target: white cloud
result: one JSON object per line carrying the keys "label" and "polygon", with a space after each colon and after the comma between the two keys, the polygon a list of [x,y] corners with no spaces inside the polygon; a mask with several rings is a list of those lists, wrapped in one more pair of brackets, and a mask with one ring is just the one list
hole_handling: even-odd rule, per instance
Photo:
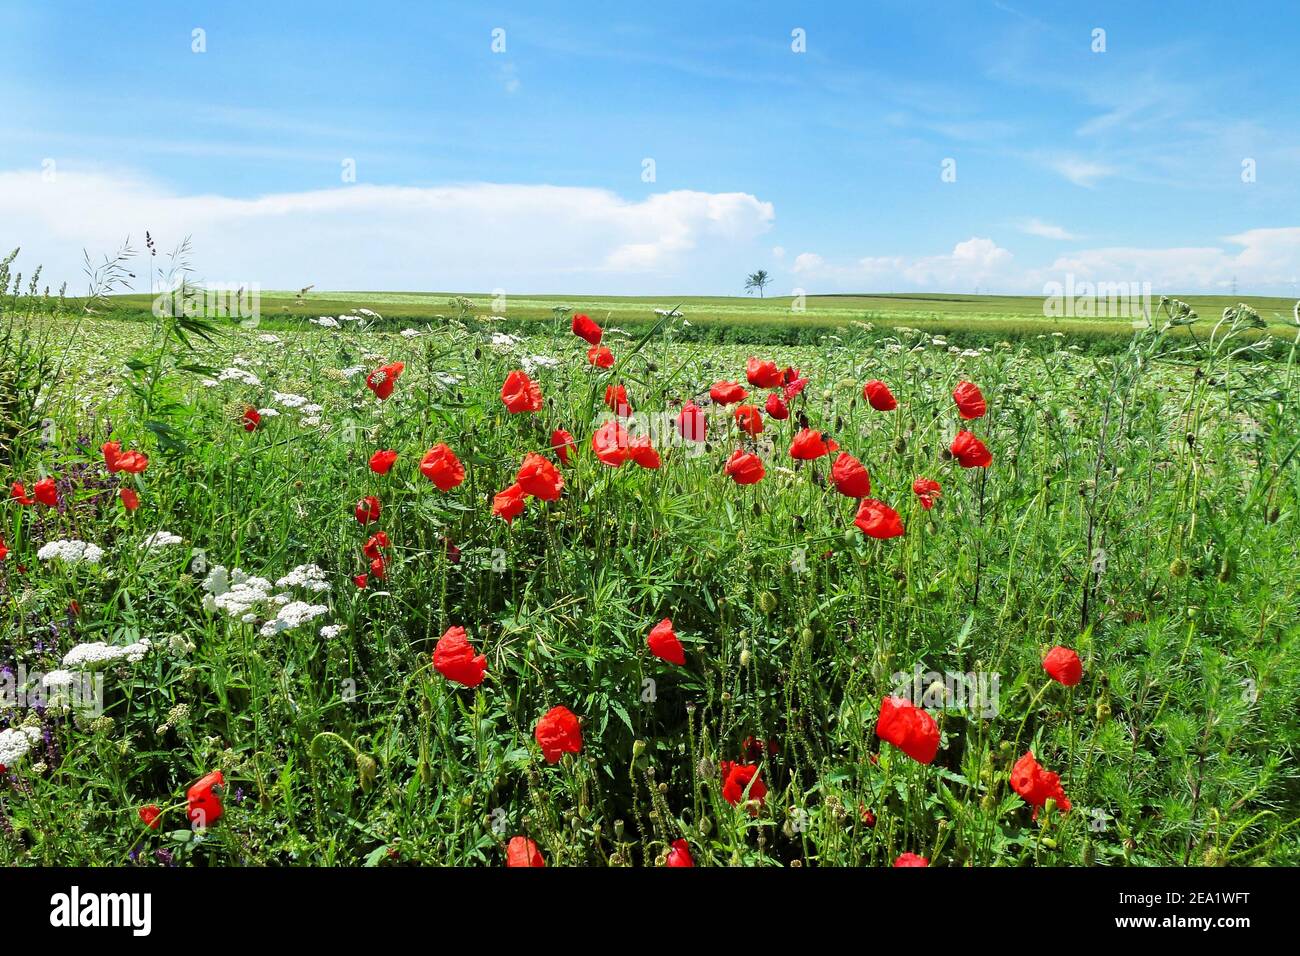
{"label": "white cloud", "polygon": [[941,291],[968,291],[976,285],[985,285],[999,279],[1010,280],[1011,253],[988,238],[974,237],[956,245],[950,253],[916,258],[893,256],[862,258],[844,265],[829,263],[816,253],[802,253],[795,260],[793,270],[804,278],[824,280],[840,286],[855,286],[862,291],[880,291],[900,287]]}
{"label": "white cloud", "polygon": [[1020,223],[1018,228],[1026,234],[1056,240],[1072,240],[1079,238],[1062,227],[1033,218]]}
{"label": "white cloud", "polygon": [[433,187],[357,185],[243,199],[210,194],[180,195],[138,177],[115,173],[60,170],[54,182],[44,182],[37,172],[0,172],[0,218],[11,241],[22,245],[24,265],[45,264],[45,277],[55,284],[66,277],[73,292],[80,292],[82,248],[97,256],[116,249],[128,233],[139,242],[147,228],[165,250],[184,236],[192,236],[199,275],[210,282],[258,283],[263,289],[296,288],[314,283],[318,289],[459,290],[515,289],[524,292],[709,292],[717,275],[742,274],[760,248],[756,241],[774,222],[774,206],[746,193],[663,192],[632,201],[596,188],[478,183]]}
{"label": "white cloud", "polygon": [[1223,238],[1223,245],[1156,248],[1108,247],[1081,250],[1058,256],[1045,265],[1018,264],[1009,251],[990,239],[975,237],[956,245],[950,254],[916,257],[869,257],[843,263],[829,261],[818,254],[806,251],[796,258],[793,269],[807,284],[817,283],[822,290],[867,292],[898,291],[970,292],[977,286],[985,293],[1041,295],[1047,282],[1064,284],[1070,275],[1078,282],[1149,283],[1154,294],[1228,293],[1234,281],[1243,294],[1291,296],[1300,293],[1300,227],[1254,229]]}
{"label": "white cloud", "polygon": [[1114,175],[1116,171],[1112,166],[1101,163],[1069,156],[1058,156],[1047,159],[1047,165],[1075,185],[1091,187],[1101,178]]}

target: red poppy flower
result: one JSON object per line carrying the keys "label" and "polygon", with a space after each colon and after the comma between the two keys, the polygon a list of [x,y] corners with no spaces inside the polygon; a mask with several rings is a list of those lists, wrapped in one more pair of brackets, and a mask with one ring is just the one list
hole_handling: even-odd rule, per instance
{"label": "red poppy flower", "polygon": [[880,411],[891,411],[897,407],[897,401],[888,387],[882,380],[871,380],[864,385],[863,395],[873,409]]}
{"label": "red poppy flower", "polygon": [[906,532],[900,516],[895,510],[882,502],[869,498],[862,498],[854,522],[867,536],[878,539],[888,539],[901,536]]}
{"label": "red poppy flower", "polygon": [[910,852],[905,852],[897,857],[893,864],[893,868],[922,867],[928,867],[929,863],[929,859]]}
{"label": "red poppy flower", "polygon": [[[747,765],[726,761],[721,761],[722,794],[725,800],[733,806],[739,805],[742,799],[762,803],[767,792],[767,788],[759,775],[759,767],[755,765]],[[744,796],[748,787],[748,798]]]}
{"label": "red poppy flower", "polygon": [[649,436],[632,436],[628,440],[627,450],[629,459],[640,467],[651,470],[659,469],[661,463],[661,459],[657,451],[653,448]]}
{"label": "red poppy flower", "polygon": [[1071,804],[1060,783],[1059,774],[1047,771],[1035,760],[1032,751],[1027,751],[1013,766],[1010,776],[1011,787],[1029,804],[1034,807],[1032,818],[1036,819],[1039,811],[1048,799],[1054,800],[1062,814],[1071,810]]}
{"label": "red poppy flower", "polygon": [[886,696],[882,701],[875,733],[882,739],[892,744],[913,759],[923,764],[930,764],[936,756],[940,741],[940,733],[935,720],[924,710],[901,698]]}
{"label": "red poppy flower", "polygon": [[155,830],[159,829],[161,822],[160,817],[162,813],[161,809],[155,804],[149,804],[139,808],[138,813],[140,820],[150,829]]}
{"label": "red poppy flower", "polygon": [[834,440],[825,438],[821,432],[804,427],[794,438],[789,451],[791,457],[801,460],[813,460],[838,450],[839,446]]}
{"label": "red poppy flower", "polygon": [[992,462],[992,456],[985,445],[969,431],[960,431],[953,440],[949,450],[963,468],[980,467],[988,467]]}
{"label": "red poppy flower", "polygon": [[366,589],[368,582],[368,576],[364,573],[354,575],[353,580],[354,584],[358,589],[362,590]]}
{"label": "red poppy flower", "polygon": [[985,400],[980,390],[976,384],[968,381],[963,381],[953,390],[953,398],[957,405],[960,416],[964,419],[976,419],[985,415],[987,408]]}
{"label": "red poppy flower", "polygon": [[525,510],[526,498],[522,488],[516,483],[496,494],[493,501],[492,513],[510,523]]}
{"label": "red poppy flower", "polygon": [[752,436],[756,436],[763,431],[762,414],[753,406],[741,404],[735,409],[734,416],[737,426],[743,431]]}
{"label": "red poppy flower", "polygon": [[34,486],[33,491],[36,501],[50,507],[58,506],[59,500],[57,488],[54,479],[48,477],[38,481]]}
{"label": "red poppy flower", "polygon": [[602,463],[614,467],[621,467],[629,458],[629,438],[625,428],[616,420],[610,420],[594,433],[591,443],[592,450]]}
{"label": "red poppy flower", "polygon": [[366,379],[365,384],[375,395],[380,401],[385,400],[392,394],[396,382],[404,370],[404,362],[395,362],[383,365],[369,374]]}
{"label": "red poppy flower", "polygon": [[507,376],[501,390],[501,397],[510,414],[541,411],[543,402],[540,385],[535,382],[522,370],[514,370]]}
{"label": "red poppy flower", "polygon": [[759,456],[738,448],[729,458],[724,468],[724,475],[731,477],[736,484],[743,485],[757,484],[765,475],[765,468]]}
{"label": "red poppy flower", "polygon": [[782,372],[782,383],[788,385],[800,379],[800,374],[798,370],[791,367],[786,367]]}
{"label": "red poppy flower", "polygon": [[683,406],[676,420],[678,431],[685,440],[696,442],[702,442],[706,440],[706,419],[702,410],[693,402],[688,400]]}
{"label": "red poppy flower", "polygon": [[476,656],[475,650],[469,641],[463,627],[453,626],[444,633],[436,644],[433,655],[434,668],[447,679],[468,687],[477,687],[483,680],[487,665],[485,656],[480,654]]}
{"label": "red poppy flower", "polygon": [[851,498],[863,498],[870,494],[871,483],[868,471],[857,458],[845,452],[841,452],[832,466],[831,478],[840,493]]}
{"label": "red poppy flower", "polygon": [[684,838],[673,841],[665,863],[666,867],[693,867],[694,863],[689,850],[689,845]]}
{"label": "red poppy flower", "polygon": [[251,432],[256,430],[261,424],[261,416],[256,408],[249,406],[244,411],[241,418],[245,432]]}
{"label": "red poppy flower", "polygon": [[221,798],[224,781],[223,773],[219,769],[206,775],[189,788],[187,792],[187,814],[190,821],[200,827],[209,827],[218,821],[224,812]]}
{"label": "red poppy flower", "polygon": [[3,538],[0,538],[0,561],[4,561],[8,556],[9,550],[5,544]]}
{"label": "red poppy flower", "polygon": [[380,531],[370,536],[363,546],[363,553],[366,558],[372,560],[382,556],[381,549],[390,547],[391,543],[388,535],[384,531]]}
{"label": "red poppy flower", "polygon": [[439,443],[431,448],[422,458],[419,470],[427,478],[441,491],[449,491],[460,485],[465,479],[465,469],[453,451],[445,443]]}
{"label": "red poppy flower", "polygon": [[547,762],[553,764],[559,761],[564,753],[577,753],[581,751],[583,742],[579,720],[571,711],[561,705],[551,709],[539,719],[535,727],[535,738]]}
{"label": "red poppy flower", "polygon": [[665,618],[650,630],[646,643],[654,655],[672,664],[685,665],[684,649],[674,631],[671,619]]}
{"label": "red poppy flower", "polygon": [[372,454],[369,460],[369,467],[372,472],[380,475],[384,475],[388,474],[398,457],[398,453],[394,450],[389,449],[387,450],[378,450]]}
{"label": "red poppy flower", "polygon": [[30,506],[36,503],[35,499],[27,495],[26,489],[24,484],[20,482],[14,482],[11,489],[11,496],[13,500],[17,501],[20,506]]}
{"label": "red poppy flower", "polygon": [[615,363],[615,356],[609,348],[602,346],[592,346],[587,353],[587,359],[590,364],[597,368],[604,369],[612,368]]}
{"label": "red poppy flower", "polygon": [[787,403],[796,397],[806,388],[809,383],[809,379],[805,377],[797,377],[798,372],[794,373],[796,377],[788,380],[782,391],[782,397]]}
{"label": "red poppy flower", "polygon": [[741,749],[747,760],[756,763],[765,756],[771,757],[780,751],[776,740],[772,739],[765,741],[750,734],[742,743]]}
{"label": "red poppy flower", "polygon": [[767,398],[765,404],[765,412],[772,418],[781,421],[788,419],[790,414],[788,406],[780,394],[776,392],[772,392]]}
{"label": "red poppy flower", "polygon": [[357,521],[363,525],[369,524],[379,518],[382,508],[380,501],[374,496],[366,496],[358,501],[355,508],[355,516]]}
{"label": "red poppy flower", "polygon": [[136,492],[129,488],[123,487],[119,489],[118,495],[124,508],[129,512],[135,511],[139,506],[139,498]]}
{"label": "red poppy flower", "polygon": [[386,562],[382,555],[378,555],[371,559],[369,566],[369,576],[381,581],[386,580]]}
{"label": "red poppy flower", "polygon": [[604,397],[604,402],[610,410],[620,417],[627,417],[632,413],[624,384],[608,385],[605,390]]}
{"label": "red poppy flower", "polygon": [[134,451],[122,452],[120,442],[112,441],[104,444],[101,449],[108,471],[112,473],[123,471],[134,474],[140,474],[148,468],[148,458],[142,452]]}
{"label": "red poppy flower", "polygon": [[912,489],[924,509],[928,510],[932,508],[937,498],[941,496],[941,488],[938,482],[928,478],[919,477],[914,480]]}
{"label": "red poppy flower", "polygon": [[573,435],[564,429],[556,429],[550,436],[551,449],[557,456],[563,465],[569,464],[571,453],[576,453],[576,442]]}
{"label": "red poppy flower", "polygon": [[572,321],[572,333],[586,341],[589,345],[596,346],[600,344],[603,334],[603,330],[585,314],[574,314]]}
{"label": "red poppy flower", "polygon": [[564,480],[557,467],[549,460],[537,453],[530,453],[525,456],[523,463],[516,476],[516,483],[526,495],[530,495],[544,501],[554,501],[560,497],[564,484]]}
{"label": "red poppy flower", "polygon": [[508,842],[506,856],[506,867],[546,867],[545,861],[537,845],[532,839],[522,836],[515,836]]}
{"label": "red poppy flower", "polygon": [[725,405],[743,401],[748,397],[748,391],[736,382],[720,381],[712,386],[710,390],[710,396],[714,402],[720,405]]}
{"label": "red poppy flower", "polygon": [[1052,679],[1067,687],[1079,684],[1082,679],[1083,671],[1081,660],[1076,652],[1062,646],[1055,646],[1048,653],[1041,664]]}
{"label": "red poppy flower", "polygon": [[775,388],[784,385],[784,376],[773,361],[765,361],[751,356],[747,361],[746,373],[748,382],[758,388]]}

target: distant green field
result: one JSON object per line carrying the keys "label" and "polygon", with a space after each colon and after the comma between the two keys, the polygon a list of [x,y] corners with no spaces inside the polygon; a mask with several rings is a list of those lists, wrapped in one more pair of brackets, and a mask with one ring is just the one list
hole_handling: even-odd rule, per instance
{"label": "distant green field", "polygon": [[[372,309],[389,318],[429,319],[454,311],[449,302],[458,295],[470,301],[479,315],[501,314],[514,321],[550,319],[558,307],[589,313],[603,323],[642,324],[656,319],[654,310],[679,308],[689,322],[698,324],[801,325],[825,327],[856,320],[894,326],[905,325],[936,331],[978,330],[995,334],[1019,334],[1058,331],[1080,334],[1130,334],[1133,319],[1128,316],[1051,318],[1044,315],[1044,299],[1039,296],[990,296],[929,293],[866,295],[808,295],[799,309],[790,297],[689,297],[514,295],[499,300],[489,293],[410,292],[315,292],[267,291],[261,293],[262,317],[311,317],[344,313],[360,307]],[[1280,327],[1291,326],[1294,303],[1289,299],[1269,297],[1195,296],[1185,298],[1206,320],[1217,318],[1224,308],[1242,300],[1255,308],[1266,321]],[[151,298],[145,295],[126,295],[113,300],[128,308],[147,308]]]}

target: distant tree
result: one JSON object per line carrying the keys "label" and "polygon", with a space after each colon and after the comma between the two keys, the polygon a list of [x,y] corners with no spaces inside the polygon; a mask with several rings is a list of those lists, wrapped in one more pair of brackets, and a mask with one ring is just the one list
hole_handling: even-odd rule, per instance
{"label": "distant tree", "polygon": [[771,280],[770,275],[764,270],[759,270],[747,276],[745,284],[745,288],[747,292],[751,292],[756,289],[762,299],[765,286],[769,284]]}

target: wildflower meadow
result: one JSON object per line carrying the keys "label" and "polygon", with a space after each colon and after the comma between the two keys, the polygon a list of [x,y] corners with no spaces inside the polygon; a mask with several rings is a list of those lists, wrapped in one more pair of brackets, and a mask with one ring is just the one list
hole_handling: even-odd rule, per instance
{"label": "wildflower meadow", "polygon": [[670,302],[627,329],[574,305],[514,327],[469,298],[438,300],[425,318],[392,319],[363,304],[329,315],[274,315],[259,321],[204,317],[187,285],[154,311],[113,307],[120,267],[108,261],[90,298],[51,296],[10,270],[0,268],[0,474],[0,859],[9,865],[201,866],[874,867],[1241,865],[1298,863],[1295,770],[1300,509],[1299,318],[1289,339],[1244,302],[1207,316],[1170,298],[1102,353],[1050,333],[965,346],[920,329],[848,319],[801,345],[692,341],[692,313]]}

